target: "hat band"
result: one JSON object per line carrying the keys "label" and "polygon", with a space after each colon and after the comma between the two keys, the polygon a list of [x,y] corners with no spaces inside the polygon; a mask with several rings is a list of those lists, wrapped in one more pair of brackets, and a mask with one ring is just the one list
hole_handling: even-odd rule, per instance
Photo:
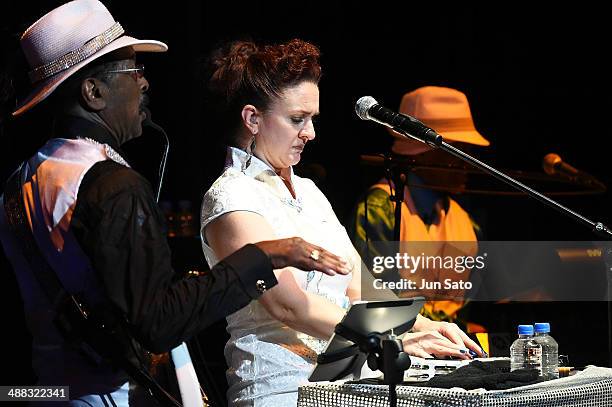
{"label": "hat band", "polygon": [[107,30],[88,41],[82,46],[64,55],[57,59],[36,68],[29,72],[29,76],[32,83],[45,79],[69,68],[85,60],[112,42],[123,34],[125,29],[117,22]]}
{"label": "hat band", "polygon": [[471,118],[451,118],[447,119],[420,119],[424,124],[430,127],[435,130],[444,131],[474,131],[475,129],[473,122]]}

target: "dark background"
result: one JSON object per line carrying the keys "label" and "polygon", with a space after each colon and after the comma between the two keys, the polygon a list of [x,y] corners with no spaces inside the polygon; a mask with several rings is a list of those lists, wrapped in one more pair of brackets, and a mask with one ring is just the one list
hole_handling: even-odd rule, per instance
{"label": "dark background", "polygon": [[[353,111],[355,100],[369,94],[388,107],[396,110],[403,94],[423,85],[449,86],[467,93],[477,129],[491,141],[492,147],[474,152],[478,157],[501,168],[539,172],[543,155],[554,151],[576,167],[591,173],[608,186],[612,180],[608,143],[610,121],[609,36],[607,13],[586,3],[540,8],[511,3],[485,7],[427,2],[281,2],[255,1],[179,1],[169,2],[103,1],[130,35],[164,41],[169,45],[168,53],[143,56],[149,82],[153,119],[166,129],[172,141],[162,201],[192,201],[196,214],[203,193],[220,172],[224,154],[219,144],[223,134],[206,108],[200,71],[202,58],[224,41],[243,38],[276,43],[297,37],[314,42],[322,50],[321,113],[316,139],[308,145],[301,168],[304,173],[323,166],[326,175],[318,181],[342,222],[348,222],[355,202],[382,173],[359,165],[359,154],[386,152],[392,140],[383,127],[357,119]],[[37,108],[18,120],[8,118],[16,98],[26,93],[25,64],[18,49],[18,35],[36,19],[63,1],[3,1],[0,6],[2,38],[2,122],[0,126],[0,180],[4,180],[20,161],[30,156],[48,137],[48,120]],[[513,332],[518,321],[550,320],[558,330],[562,347],[575,351],[576,364],[607,364],[606,304],[559,303],[524,307],[488,308],[481,318],[495,330]],[[488,240],[592,240],[596,237],[586,228],[526,197],[472,195],[466,198],[482,220]],[[2,297],[7,300],[4,330],[14,354],[27,353],[15,283],[2,259]],[[562,203],[592,219],[612,224],[610,192],[601,195],[558,198]],[[132,156],[147,157],[145,161],[134,158],[144,173],[154,173],[160,151],[156,136],[147,134],[127,148]],[[177,267],[193,266],[201,260],[198,241],[174,242],[182,251]],[[28,380],[28,375],[16,370],[8,384]],[[577,345],[587,330],[589,341],[588,352]]]}

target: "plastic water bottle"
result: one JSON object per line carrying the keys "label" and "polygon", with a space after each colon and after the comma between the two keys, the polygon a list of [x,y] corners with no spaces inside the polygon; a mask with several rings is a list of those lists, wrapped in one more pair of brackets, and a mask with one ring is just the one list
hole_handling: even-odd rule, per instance
{"label": "plastic water bottle", "polygon": [[535,323],[535,333],[534,340],[542,346],[542,377],[547,380],[554,379],[559,377],[558,368],[558,344],[549,333],[550,333],[550,323]]}
{"label": "plastic water bottle", "polygon": [[533,325],[518,325],[518,338],[513,343],[510,348],[511,360],[511,371],[519,369],[535,369],[539,370],[541,376],[542,366],[542,346],[534,340],[534,329]]}

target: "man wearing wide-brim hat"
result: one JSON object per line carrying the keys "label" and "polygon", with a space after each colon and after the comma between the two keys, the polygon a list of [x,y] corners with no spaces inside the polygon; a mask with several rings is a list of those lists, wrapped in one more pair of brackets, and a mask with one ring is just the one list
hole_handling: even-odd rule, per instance
{"label": "man wearing wide-brim hat", "polygon": [[[135,65],[138,52],[164,52],[168,47],[159,41],[130,38],[101,2],[94,0],[77,0],[65,4],[47,13],[26,30],[21,39],[21,46],[31,69],[32,92],[16,107],[13,115],[23,115],[35,107],[51,109],[54,119],[53,137],[10,178],[0,202],[0,239],[17,277],[33,342],[32,361],[39,385],[68,385],[73,405],[128,406],[131,379],[114,356],[101,359],[98,344],[107,345],[95,329],[86,336],[97,342],[93,352],[77,338],[84,332],[66,309],[86,311],[88,320],[103,321],[94,325],[106,334],[111,320],[113,333],[127,331],[144,349],[156,353],[172,350],[183,405],[202,405],[200,389],[185,346],[182,342],[205,327],[246,305],[276,284],[274,270],[291,265],[306,270],[347,273],[346,268],[338,257],[300,239],[287,239],[246,246],[216,265],[208,275],[175,282],[170,263],[170,252],[164,232],[163,216],[158,209],[149,183],[128,165],[120,148],[123,143],[141,135],[144,117],[143,100],[149,85],[141,66]],[[71,340],[67,340],[66,330],[70,330]]]}
{"label": "man wearing wide-brim hat", "polygon": [[[465,181],[457,171],[449,171],[444,167],[450,165],[454,158],[445,152],[432,149],[424,143],[407,137],[390,130],[393,137],[392,152],[398,156],[410,157],[421,166],[440,167],[441,171],[420,171],[418,176],[412,171],[407,171],[401,211],[400,242],[467,242],[460,247],[448,248],[438,245],[419,244],[417,255],[424,251],[433,250],[438,254],[448,254],[466,250],[465,255],[475,255],[477,248],[476,242],[479,229],[465,209],[447,192],[457,188]],[[404,94],[400,105],[399,112],[416,118],[444,137],[445,141],[464,147],[484,147],[490,144],[475,128],[469,104],[465,94],[456,89],[434,86],[426,86]],[[395,205],[390,199],[393,181],[381,180],[371,187],[366,195],[367,203],[361,201],[357,207],[354,228],[354,243],[366,259],[371,248],[368,242],[394,241]],[[462,292],[442,293],[448,298],[452,297],[458,300],[428,301],[424,308],[426,315],[435,320],[454,320],[463,303],[460,299]],[[420,277],[442,281],[447,277],[453,279],[457,277],[456,272],[449,275],[442,271],[434,279],[432,270],[429,270]],[[461,274],[461,279],[466,279],[470,272]],[[414,273],[407,277],[420,281]],[[423,188],[428,185],[434,185],[435,189]]]}

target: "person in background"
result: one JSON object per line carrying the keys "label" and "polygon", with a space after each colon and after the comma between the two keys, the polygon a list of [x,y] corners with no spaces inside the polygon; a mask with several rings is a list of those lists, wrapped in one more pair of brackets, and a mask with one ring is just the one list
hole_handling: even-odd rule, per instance
{"label": "person in background", "polygon": [[[451,171],[443,167],[455,165],[462,162],[443,151],[433,149],[424,143],[407,137],[390,130],[394,138],[391,150],[394,156],[412,158],[417,165],[438,167],[440,170],[407,171],[401,211],[400,242],[415,242],[415,251],[432,250],[431,255],[461,254],[474,256],[477,252],[477,241],[482,232],[470,215],[448,191],[459,190],[466,184],[461,170]],[[400,105],[399,112],[416,118],[443,136],[445,140],[461,149],[487,146],[491,143],[475,129],[468,100],[465,94],[455,89],[444,87],[426,86],[404,94]],[[362,257],[369,258],[376,250],[370,242],[390,242],[394,240],[395,214],[395,205],[390,198],[395,189],[392,180],[382,179],[367,190],[366,199],[358,203],[351,227],[352,240]],[[438,294],[448,295],[452,299],[427,302],[422,313],[431,319],[445,321],[456,321],[458,312],[464,304],[461,290],[443,293],[440,289]],[[431,269],[416,275],[433,281],[442,281],[446,278],[456,279],[458,275],[440,270],[435,275]],[[484,328],[474,325],[468,326],[468,331],[480,331]],[[465,242],[458,244],[451,243],[431,245],[425,242]],[[461,274],[461,280],[467,280],[469,273],[469,269]],[[405,273],[404,277],[415,279],[415,273]]]}

